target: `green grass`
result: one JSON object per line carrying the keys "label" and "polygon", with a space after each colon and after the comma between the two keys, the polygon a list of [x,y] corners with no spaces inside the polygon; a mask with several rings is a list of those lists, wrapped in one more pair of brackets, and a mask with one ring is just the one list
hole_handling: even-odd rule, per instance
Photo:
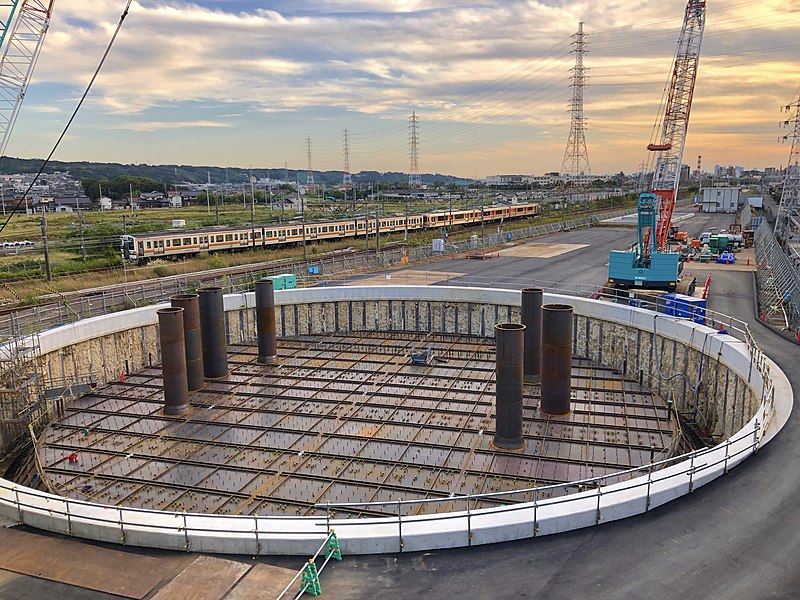
{"label": "green grass", "polygon": [[[44,263],[41,252],[37,247],[34,252],[17,256],[0,257],[0,281],[19,278],[29,278],[25,281],[5,284],[5,289],[0,289],[0,297],[15,300],[14,295],[19,298],[35,298],[43,294],[72,291],[92,287],[115,284],[252,263],[301,258],[303,254],[302,246],[267,250],[257,250],[203,255],[179,261],[165,260],[152,262],[145,267],[123,268],[118,248],[111,245],[88,245],[87,259],[82,259],[76,245],[77,231],[73,228],[64,230],[60,239],[57,234],[59,226],[63,228],[77,220],[77,214],[53,214],[48,216],[48,227],[54,241],[51,259],[53,273],[59,275],[51,284],[44,281]],[[126,216],[128,231],[138,228],[148,231],[171,225],[171,217],[185,219],[188,227],[199,225],[209,218],[205,206],[137,212],[134,220],[130,220],[130,213]],[[312,260],[322,254],[351,247],[364,248],[364,238],[348,238],[340,240],[309,243],[306,248],[307,257]],[[85,213],[87,233],[89,224],[105,235],[109,234],[118,221],[121,234],[121,215],[119,211],[100,213]],[[541,214],[536,220],[503,222],[503,231],[515,230],[537,224],[560,221],[563,213],[559,210]],[[409,232],[409,246],[427,246],[442,233],[437,230]],[[250,219],[249,208],[225,206],[225,219]],[[447,240],[454,241],[466,239],[480,231],[480,226],[471,229],[451,231]],[[38,225],[38,217],[16,216],[20,226]],[[381,244],[403,241],[403,232],[381,237]],[[635,205],[635,200],[629,199],[622,202],[616,199],[613,209]],[[417,205],[413,212],[429,211],[436,207],[426,203],[424,207]],[[485,226],[486,235],[496,232],[497,222]],[[112,268],[109,272],[80,273],[89,269]],[[582,213],[576,208],[567,218],[577,217]],[[59,248],[59,241],[70,244],[68,250]],[[402,214],[404,205],[387,205],[399,209],[395,212]],[[328,213],[326,219],[342,218]],[[374,248],[374,237],[370,237],[370,248]],[[32,235],[26,235],[26,239],[39,239]],[[464,208],[453,204],[453,210]],[[599,207],[608,211],[608,205]]]}

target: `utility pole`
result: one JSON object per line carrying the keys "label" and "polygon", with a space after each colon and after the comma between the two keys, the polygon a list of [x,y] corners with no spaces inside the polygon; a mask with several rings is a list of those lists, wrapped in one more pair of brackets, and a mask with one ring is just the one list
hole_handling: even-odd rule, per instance
{"label": "utility pole", "polygon": [[303,259],[305,261],[307,261],[307,257],[306,234],[306,227],[305,212],[304,209],[301,213],[302,220],[301,221],[302,225],[302,229]]}
{"label": "utility pole", "polygon": [[208,182],[206,187],[207,197],[207,214],[211,215],[210,214],[210,194],[209,190],[210,186],[210,173],[211,172],[207,171],[207,180]]}
{"label": "utility pole", "polygon": [[82,260],[86,259],[85,245],[84,224],[84,217],[83,213],[79,209],[78,213],[80,233],[80,245]]}
{"label": "utility pole", "polygon": [[380,231],[379,212],[380,208],[376,203],[375,212],[375,222],[376,232],[375,230],[376,238],[376,254],[380,254]]}
{"label": "utility pole", "polygon": [[485,245],[485,240],[484,217],[484,211],[483,200],[482,196],[480,201],[481,219],[481,237],[482,245]]}
{"label": "utility pole", "polygon": [[583,58],[586,51],[585,35],[583,31],[583,22],[579,22],[578,32],[573,35],[573,52],[575,56],[575,65],[571,70],[572,74],[571,79],[572,97],[569,103],[571,115],[571,126],[560,173],[565,177],[565,190],[568,200],[573,194],[578,198],[582,197],[587,209],[590,190],[590,169],[585,137],[584,102],[584,89],[586,80],[585,69],[583,65]]}
{"label": "utility pole", "polygon": [[44,256],[46,280],[50,283],[52,280],[52,276],[49,253],[47,237],[47,223],[44,211],[42,212],[41,223],[42,243]]}
{"label": "utility pole", "polygon": [[404,214],[404,241],[408,241],[408,195],[405,199]]}

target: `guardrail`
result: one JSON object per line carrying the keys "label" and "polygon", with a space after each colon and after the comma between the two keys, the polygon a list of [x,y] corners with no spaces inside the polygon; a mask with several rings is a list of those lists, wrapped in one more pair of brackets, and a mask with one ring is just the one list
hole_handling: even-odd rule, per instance
{"label": "guardrail", "polygon": [[[336,512],[354,504],[318,504],[322,517],[238,516],[178,513],[96,504],[41,492],[0,480],[0,512],[28,525],[60,533],[102,541],[179,550],[245,554],[312,554],[331,529],[335,529],[346,552],[353,553],[380,553],[474,545],[544,535],[597,524],[641,513],[692,491],[726,472],[756,451],[779,431],[791,409],[792,393],[787,379],[760,351],[746,324],[729,316],[724,319],[741,338],[725,335],[679,318],[584,298],[573,298],[577,314],[593,315],[597,319],[624,324],[656,337],[661,329],[659,318],[673,324],[672,338],[684,336],[685,343],[713,361],[726,360],[737,375],[760,395],[758,407],[741,429],[718,445],[610,475],[551,486],[445,498],[371,503],[377,508],[396,507],[395,514],[383,517],[354,519],[338,518]],[[343,298],[397,297],[405,291],[407,298],[469,298],[469,289],[447,291],[434,288],[400,288],[379,293],[381,288],[322,288],[288,291],[284,301],[330,301]],[[481,290],[480,297],[487,303],[513,304],[514,290]],[[252,293],[245,298],[231,297],[230,309],[251,306]],[[475,509],[476,503],[490,498],[503,506]]]}

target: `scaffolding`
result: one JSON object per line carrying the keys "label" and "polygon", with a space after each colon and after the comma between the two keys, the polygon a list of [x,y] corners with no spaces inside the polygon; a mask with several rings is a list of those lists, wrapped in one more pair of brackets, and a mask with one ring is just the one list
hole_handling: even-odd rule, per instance
{"label": "scaffolding", "polygon": [[28,432],[31,425],[34,432],[40,432],[50,420],[50,413],[43,392],[43,381],[41,371],[41,351],[38,332],[29,333],[23,330],[19,320],[12,315],[10,335],[0,340],[0,443],[4,449],[15,447],[21,439],[28,441]]}

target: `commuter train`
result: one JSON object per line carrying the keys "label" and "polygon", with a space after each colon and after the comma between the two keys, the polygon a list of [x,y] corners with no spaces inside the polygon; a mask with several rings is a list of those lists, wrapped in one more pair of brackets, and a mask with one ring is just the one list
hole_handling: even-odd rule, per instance
{"label": "commuter train", "polygon": [[[299,243],[305,239],[307,243],[319,240],[336,239],[376,234],[376,220],[363,217],[323,222],[305,223],[305,235],[302,224],[296,220],[288,223],[237,227],[216,227],[194,230],[171,230],[155,233],[122,235],[122,253],[125,260],[138,264],[145,264],[148,260],[210,252],[239,250],[250,248],[267,248]],[[537,215],[539,205],[534,203],[508,206],[498,206],[461,210],[440,210],[417,215],[379,217],[380,234],[406,231],[406,221],[408,231],[435,228],[495,222],[507,219],[530,217]]]}

